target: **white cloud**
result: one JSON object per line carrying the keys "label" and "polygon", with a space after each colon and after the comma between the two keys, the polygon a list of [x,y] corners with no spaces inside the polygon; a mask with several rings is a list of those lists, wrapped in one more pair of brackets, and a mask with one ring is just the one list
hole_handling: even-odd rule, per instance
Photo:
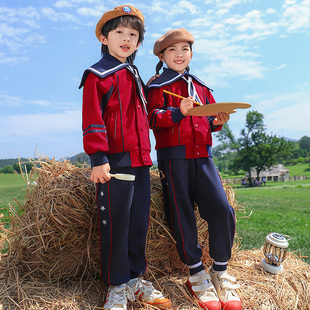
{"label": "white cloud", "polygon": [[47,7],[42,7],[41,10],[42,16],[45,17],[54,22],[58,22],[62,21],[69,22],[77,22],[77,21],[76,17],[72,14],[70,14],[62,12],[56,12],[53,8]]}
{"label": "white cloud", "polygon": [[284,69],[285,67],[286,69],[286,64],[282,64],[273,69],[275,70],[275,71]]}
{"label": "white cloud", "polygon": [[[216,0],[206,0],[205,3],[209,5],[217,5],[219,7],[223,7],[229,9],[231,9],[233,6],[244,3],[249,2],[249,0]],[[251,3],[251,0],[250,1]]]}
{"label": "white cloud", "polygon": [[32,7],[14,9],[12,8],[0,7],[0,47],[8,48],[8,52],[1,51],[1,63],[14,64],[22,61],[26,61],[30,57],[22,56],[21,57],[20,52],[25,52],[24,47],[35,47],[45,42],[44,37],[33,31],[38,31],[39,27],[40,15],[36,9]]}
{"label": "white cloud", "polygon": [[70,8],[74,5],[73,4],[71,1],[59,0],[61,1],[56,1],[54,4],[54,6],[60,9],[65,8]]}
{"label": "white cloud", "polygon": [[12,24],[16,23],[20,25],[27,25],[28,27],[37,28],[39,27],[38,21],[40,20],[40,15],[37,10],[36,8],[31,7],[19,8],[15,9],[15,8],[0,7],[0,21],[1,21],[8,24]]}
{"label": "white cloud", "polygon": [[281,134],[283,130],[286,136],[293,138],[300,138],[302,134],[309,135],[310,129],[309,114],[310,116],[310,101],[309,103],[310,93],[309,89],[304,91],[296,92],[288,92],[282,95],[270,96],[268,100],[265,99],[258,102],[255,106],[257,110],[265,116],[265,122],[268,127],[268,130],[278,134]]}
{"label": "white cloud", "polygon": [[201,79],[205,81],[209,84],[211,88],[217,86],[222,86],[227,85],[225,81],[231,79],[232,77],[239,78],[247,80],[261,78],[263,77],[264,69],[259,62],[242,59],[236,59],[232,61],[223,61],[215,63],[212,62],[199,70],[200,74],[197,74]]}
{"label": "white cloud", "polygon": [[149,6],[147,11],[152,12],[152,19],[159,21],[163,21],[163,16],[169,16],[169,17],[182,15],[183,14],[195,15],[199,13],[201,11],[198,6],[196,6],[193,2],[182,0],[184,1],[175,2],[159,1],[153,2],[151,7]]}
{"label": "white cloud", "polygon": [[87,3],[93,6],[93,5],[97,4],[99,5],[103,2],[99,0],[59,0],[54,3],[54,6],[60,9],[65,8],[70,8],[79,6],[81,4]]}
{"label": "white cloud", "polygon": [[186,1],[181,1],[176,5],[179,7],[181,12],[185,12],[185,11],[190,13],[192,15],[196,14],[200,11],[199,10],[193,3],[194,2]]}
{"label": "white cloud", "polygon": [[0,52],[0,63],[3,64],[7,64],[11,65],[14,64],[28,61],[31,58],[27,57],[11,56],[7,55],[4,53]]}
{"label": "white cloud", "polygon": [[16,96],[11,96],[6,94],[2,92],[0,94],[0,105],[5,106],[19,106],[21,104],[22,100],[20,97]]}
{"label": "white cloud", "polygon": [[272,8],[268,8],[266,11],[267,14],[272,14],[276,13],[276,10]]}
{"label": "white cloud", "polygon": [[10,96],[3,92],[0,92],[0,106],[14,107],[18,107],[31,105],[42,106],[49,106],[51,105],[49,101],[45,100],[35,99],[37,100],[25,100],[20,97],[16,96]]}
{"label": "white cloud", "polygon": [[103,11],[104,10],[99,10],[96,8],[89,8],[85,7],[81,7],[77,9],[77,13],[82,16],[87,17],[97,17],[102,15]]}
{"label": "white cloud", "polygon": [[50,102],[46,100],[29,100],[31,101],[28,101],[25,103],[29,102],[27,103],[35,105],[40,106],[49,106],[50,104]]}
{"label": "white cloud", "polygon": [[41,136],[47,134],[54,134],[63,133],[64,135],[70,132],[81,132],[81,110],[75,110],[73,111],[66,111],[62,113],[51,114],[53,113],[11,115],[7,116],[0,115],[0,128],[1,136],[8,136],[12,135],[21,136],[31,136],[36,135]]}
{"label": "white cloud", "polygon": [[284,25],[286,25],[288,31],[290,32],[294,32],[298,30],[305,30],[310,27],[310,2],[309,0],[305,0],[301,2],[303,3],[296,3],[296,1],[285,1],[285,4],[283,5],[284,11],[282,15],[282,21]]}
{"label": "white cloud", "polygon": [[[308,120],[310,113],[310,106],[309,102],[310,94],[310,90],[299,91],[289,92],[282,95],[261,93],[255,93],[245,96],[245,101],[251,103],[251,110],[255,110],[264,115],[264,123],[267,127],[267,132],[282,136],[288,137],[294,139],[299,139],[304,135],[309,136],[310,128],[310,123]],[[249,110],[240,110],[236,114],[232,114],[229,123],[231,129],[237,133],[243,128],[245,121],[246,114]]]}

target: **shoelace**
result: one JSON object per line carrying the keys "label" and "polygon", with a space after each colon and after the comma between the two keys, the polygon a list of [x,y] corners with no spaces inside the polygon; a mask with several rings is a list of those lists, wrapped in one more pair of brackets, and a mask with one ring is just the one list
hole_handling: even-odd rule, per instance
{"label": "shoelace", "polygon": [[124,286],[120,287],[115,287],[111,289],[110,288],[110,293],[109,300],[111,303],[118,304],[122,304],[122,305],[127,303],[127,297],[130,301],[134,301],[135,299],[133,292],[129,288],[128,286]]}
{"label": "shoelace", "polygon": [[139,290],[143,292],[145,294],[142,296],[148,297],[153,300],[155,299],[162,298],[164,298],[163,297],[162,293],[154,288],[151,282],[138,278],[138,279],[132,288],[133,293],[137,292]]}

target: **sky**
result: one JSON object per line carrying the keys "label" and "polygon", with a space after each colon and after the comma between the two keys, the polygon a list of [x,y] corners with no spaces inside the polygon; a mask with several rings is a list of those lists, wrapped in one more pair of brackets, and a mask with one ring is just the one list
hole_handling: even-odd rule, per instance
{"label": "sky", "polygon": [[[193,55],[189,71],[200,78],[210,87],[217,102],[249,102],[253,107],[231,115],[229,125],[236,138],[245,125],[246,113],[254,110],[263,114],[268,133],[298,140],[303,136],[310,136],[310,53],[310,0],[218,0],[178,1],[172,0],[146,1],[142,0],[126,2],[104,0],[0,0],[0,159],[45,156],[56,159],[67,158],[83,152],[81,119],[82,91],[78,87],[84,70],[99,60],[101,44],[95,36],[95,27],[102,14],[118,5],[129,4],[139,8],[145,18],[146,32],[144,41],[139,48],[135,62],[145,83],[154,74],[158,58],[152,54],[154,41],[170,29],[185,28],[194,35]],[[152,159],[156,161],[154,137],[151,133]],[[215,139],[214,146],[219,142]]]}

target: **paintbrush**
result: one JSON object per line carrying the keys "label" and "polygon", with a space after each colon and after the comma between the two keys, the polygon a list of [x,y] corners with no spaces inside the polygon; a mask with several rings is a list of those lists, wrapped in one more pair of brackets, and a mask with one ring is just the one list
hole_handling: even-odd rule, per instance
{"label": "paintbrush", "polygon": [[[166,93],[182,99],[185,99],[185,97],[178,95],[174,93],[170,92],[166,90],[164,90],[162,91]],[[201,106],[202,104],[196,101],[194,101],[195,104]]]}

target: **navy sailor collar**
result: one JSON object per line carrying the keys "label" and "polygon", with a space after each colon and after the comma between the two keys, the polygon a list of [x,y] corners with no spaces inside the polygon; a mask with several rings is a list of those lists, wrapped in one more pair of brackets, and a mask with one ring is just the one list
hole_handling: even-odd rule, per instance
{"label": "navy sailor collar", "polygon": [[212,91],[206,84],[195,76],[186,71],[182,74],[183,73],[179,73],[169,68],[163,68],[164,72],[149,85],[149,88],[156,87],[154,88],[159,88],[170,84],[187,75],[190,76],[197,81],[197,82],[206,87],[210,90]]}
{"label": "navy sailor collar", "polygon": [[[119,60],[107,53],[105,53],[100,60],[89,68],[84,71],[79,88],[83,87],[87,77],[90,72],[91,72],[101,78],[103,78],[120,70],[125,67],[129,66],[130,64],[128,63],[123,63],[119,61]],[[136,67],[132,65],[131,65],[132,67]]]}

